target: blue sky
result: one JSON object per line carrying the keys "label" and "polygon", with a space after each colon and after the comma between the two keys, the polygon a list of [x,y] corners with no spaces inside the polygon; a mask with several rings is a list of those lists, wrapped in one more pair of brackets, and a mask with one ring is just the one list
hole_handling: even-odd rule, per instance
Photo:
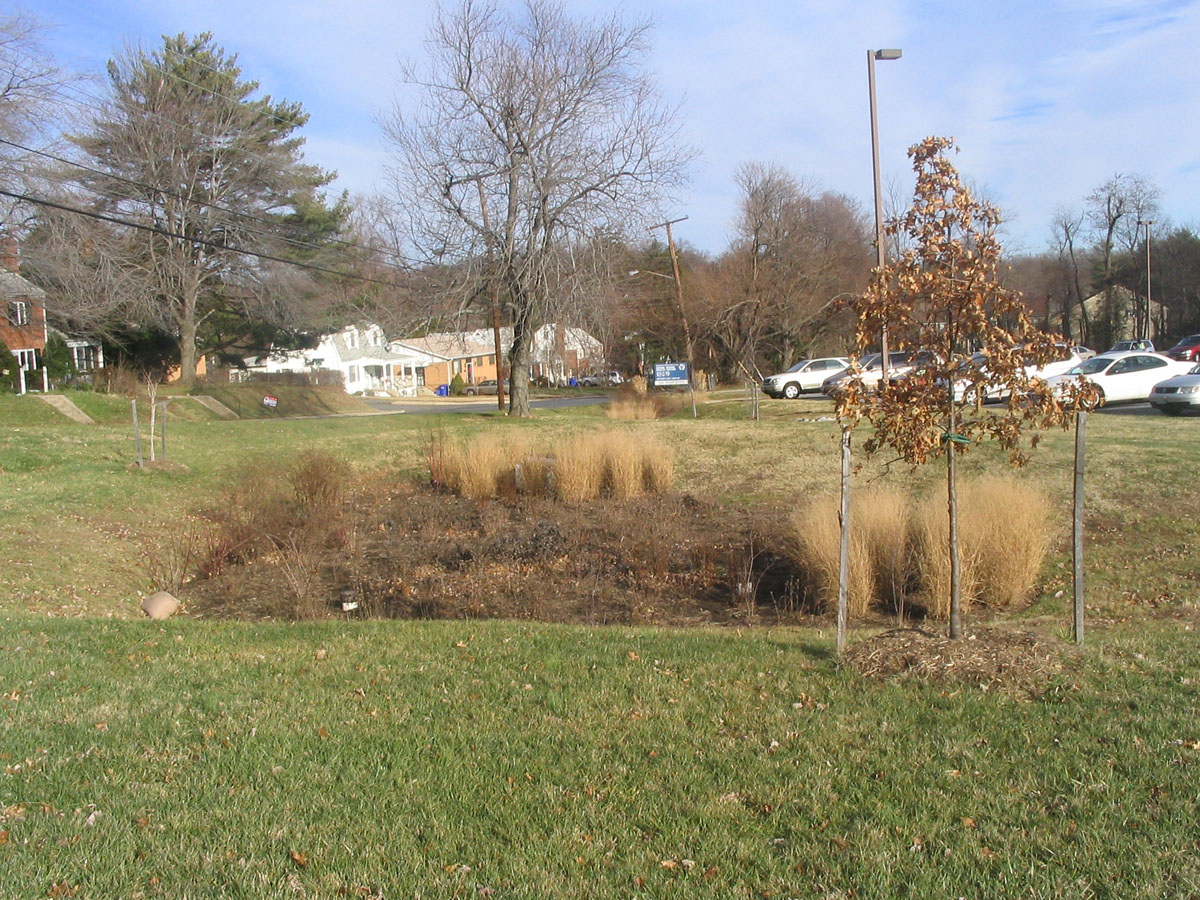
{"label": "blue sky", "polygon": [[[966,179],[1005,211],[1008,250],[1042,250],[1056,208],[1079,205],[1089,191],[1115,173],[1137,173],[1162,190],[1163,217],[1177,224],[1200,225],[1200,101],[1193,55],[1200,40],[1200,0],[1010,0],[1003,2],[920,0],[742,0],[648,0],[624,4],[626,13],[655,20],[653,66],[665,95],[681,102],[685,133],[700,152],[690,187],[666,213],[690,218],[677,227],[676,237],[707,253],[726,248],[738,208],[733,173],[744,161],[776,162],[810,185],[851,195],[869,209],[871,188],[866,49],[898,46],[904,58],[877,64],[882,164],[885,180],[903,197],[912,191],[904,148],[930,134],[954,136],[962,150],[955,162]],[[308,161],[339,172],[338,186],[360,194],[382,187],[386,149],[375,120],[400,94],[399,59],[419,59],[433,4],[414,0],[354,0],[337,4],[307,0],[208,0],[17,0],[17,5],[52,26],[46,44],[65,67],[95,72],[126,42],[156,46],[162,34],[211,30],[221,45],[238,54],[245,73],[272,95],[301,102],[313,117],[305,129]],[[568,11],[583,16],[606,13],[612,5],[602,0],[564,0]]]}

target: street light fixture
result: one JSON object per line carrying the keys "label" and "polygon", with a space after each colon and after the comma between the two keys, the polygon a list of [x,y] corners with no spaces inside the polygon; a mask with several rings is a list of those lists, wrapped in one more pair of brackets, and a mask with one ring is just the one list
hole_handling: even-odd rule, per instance
{"label": "street light fixture", "polygon": [[[883,223],[882,198],[875,76],[875,60],[896,60],[902,58],[902,51],[898,49],[867,50],[872,157],[873,162],[874,196],[877,259],[877,266],[881,274],[886,261],[885,241]],[[889,362],[887,325],[886,321],[881,330],[881,390],[887,386]]]}

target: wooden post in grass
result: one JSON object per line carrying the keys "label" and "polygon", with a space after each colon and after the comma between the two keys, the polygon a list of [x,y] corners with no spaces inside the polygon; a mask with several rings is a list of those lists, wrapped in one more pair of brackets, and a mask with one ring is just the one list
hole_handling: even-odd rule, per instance
{"label": "wooden post in grass", "polygon": [[839,578],[837,608],[837,626],[836,651],[839,658],[843,655],[845,647],[848,601],[849,555],[850,543],[850,481],[851,465],[850,442],[850,425],[843,425],[841,443],[841,502],[839,515],[840,535]]}
{"label": "wooden post in grass", "polygon": [[161,405],[160,416],[161,414],[161,460],[166,462],[167,456],[167,406],[169,401],[164,401]]}
{"label": "wooden post in grass", "polygon": [[132,412],[132,418],[138,467],[143,469],[144,463],[142,449],[139,420],[138,415],[136,398],[131,400]]}
{"label": "wooden post in grass", "polygon": [[1086,424],[1087,412],[1081,409],[1076,416],[1073,504],[1073,605],[1074,611],[1073,630],[1074,640],[1078,645],[1084,641],[1084,581],[1083,558],[1084,508],[1084,475]]}

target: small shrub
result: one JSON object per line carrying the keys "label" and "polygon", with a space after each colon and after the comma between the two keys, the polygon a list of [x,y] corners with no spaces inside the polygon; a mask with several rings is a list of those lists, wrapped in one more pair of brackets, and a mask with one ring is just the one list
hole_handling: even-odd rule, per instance
{"label": "small shrub", "polygon": [[460,374],[455,374],[453,377],[449,387],[450,394],[454,396],[461,396],[464,392],[465,388],[465,384],[464,380]]}

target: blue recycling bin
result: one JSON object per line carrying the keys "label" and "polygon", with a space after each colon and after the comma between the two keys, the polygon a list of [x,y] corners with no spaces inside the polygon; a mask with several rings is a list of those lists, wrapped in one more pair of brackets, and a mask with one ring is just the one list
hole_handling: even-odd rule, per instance
{"label": "blue recycling bin", "polygon": [[435,392],[436,396],[445,397],[449,395],[449,384],[441,384],[436,388]]}

